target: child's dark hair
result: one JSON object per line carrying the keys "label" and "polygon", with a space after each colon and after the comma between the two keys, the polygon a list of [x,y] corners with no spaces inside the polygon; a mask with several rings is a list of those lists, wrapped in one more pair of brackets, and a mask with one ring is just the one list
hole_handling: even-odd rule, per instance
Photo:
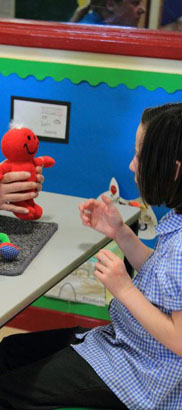
{"label": "child's dark hair", "polygon": [[[141,121],[146,130],[139,154],[138,179],[138,183],[142,198],[150,205],[160,205],[164,204],[169,208],[174,208],[176,212],[182,214],[182,103],[174,103],[147,109],[143,113]],[[176,178],[177,167],[177,163],[180,163],[179,172]]]}

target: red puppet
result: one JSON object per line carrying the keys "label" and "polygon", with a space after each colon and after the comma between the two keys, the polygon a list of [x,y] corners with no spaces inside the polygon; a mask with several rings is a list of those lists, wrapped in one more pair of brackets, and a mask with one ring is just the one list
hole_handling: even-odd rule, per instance
{"label": "red puppet", "polygon": [[[31,178],[30,176],[29,181],[36,181],[36,166],[49,167],[53,166],[55,162],[53,158],[48,156],[45,156],[34,158],[39,146],[39,141],[37,137],[33,132],[33,131],[27,128],[14,128],[6,132],[3,137],[1,143],[1,148],[2,152],[7,159],[0,165],[0,180],[2,179],[4,174],[8,172],[17,171],[27,171],[31,173]],[[29,199],[31,200],[22,201],[15,204],[19,206],[26,207],[30,212],[27,214],[13,213],[19,218],[25,220],[32,220],[39,219],[42,214],[42,208],[35,203],[33,199]]]}

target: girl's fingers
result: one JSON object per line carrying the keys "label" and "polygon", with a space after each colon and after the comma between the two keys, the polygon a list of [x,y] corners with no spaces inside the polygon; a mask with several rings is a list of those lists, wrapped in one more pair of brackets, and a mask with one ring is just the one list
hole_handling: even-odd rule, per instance
{"label": "girl's fingers", "polygon": [[101,196],[102,201],[107,205],[109,205],[113,203],[111,199],[107,196],[103,194]]}
{"label": "girl's fingers", "polygon": [[97,262],[95,266],[96,266],[95,273],[97,277],[97,273],[99,273],[103,275],[103,274],[107,274],[108,270],[107,267],[102,264],[103,263]]}
{"label": "girl's fingers", "polygon": [[106,256],[102,254],[101,257],[99,254],[97,257],[100,264],[102,264],[102,266],[107,266],[109,262],[109,261],[107,257],[104,257]]}
{"label": "girl's fingers", "polygon": [[92,199],[90,199],[84,203],[80,204],[79,208],[81,212],[88,212],[92,211],[95,206],[98,206],[97,200],[90,198]]}
{"label": "girl's fingers", "polygon": [[101,261],[106,261],[104,262],[108,261],[106,262],[112,261],[116,258],[116,254],[115,256],[112,251],[105,249],[103,249],[99,251],[97,255],[98,259]]}
{"label": "girl's fingers", "polygon": [[107,249],[104,249],[102,250],[104,255],[108,257],[108,258],[112,260],[117,257],[111,250]]}
{"label": "girl's fingers", "polygon": [[81,214],[82,220],[85,222],[89,222],[91,220],[90,215]]}
{"label": "girl's fingers", "polygon": [[104,267],[102,263],[98,262],[96,262],[95,267],[96,265],[96,270],[97,270],[102,273],[103,273]]}
{"label": "girl's fingers", "polygon": [[91,217],[90,213],[83,213],[81,210],[80,212],[80,216],[84,225],[89,225],[90,227],[91,223]]}

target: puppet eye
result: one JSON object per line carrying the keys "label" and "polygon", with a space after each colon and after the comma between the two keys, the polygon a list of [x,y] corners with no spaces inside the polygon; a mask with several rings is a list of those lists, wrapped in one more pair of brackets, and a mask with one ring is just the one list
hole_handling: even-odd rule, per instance
{"label": "puppet eye", "polygon": [[28,140],[31,140],[31,137],[29,135],[27,136]]}

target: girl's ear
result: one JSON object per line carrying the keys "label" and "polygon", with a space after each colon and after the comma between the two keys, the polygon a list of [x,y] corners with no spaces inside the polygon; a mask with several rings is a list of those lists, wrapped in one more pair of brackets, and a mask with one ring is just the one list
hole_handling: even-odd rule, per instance
{"label": "girl's ear", "polygon": [[181,166],[181,162],[180,161],[176,161],[176,168],[175,181],[177,180]]}

